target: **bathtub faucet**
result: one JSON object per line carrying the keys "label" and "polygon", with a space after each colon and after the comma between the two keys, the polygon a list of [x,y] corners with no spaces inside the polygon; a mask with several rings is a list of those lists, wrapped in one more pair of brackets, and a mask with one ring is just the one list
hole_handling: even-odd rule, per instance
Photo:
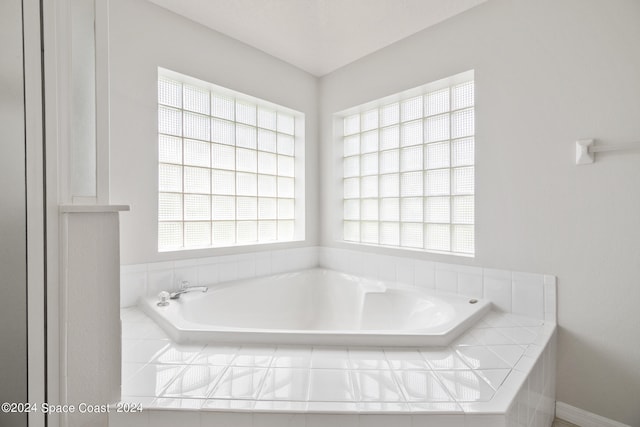
{"label": "bathtub faucet", "polygon": [[204,286],[190,286],[189,282],[187,281],[182,281],[180,287],[181,288],[177,291],[173,292],[170,293],[170,299],[178,299],[181,295],[185,293],[197,291],[206,292],[208,291],[208,287]]}

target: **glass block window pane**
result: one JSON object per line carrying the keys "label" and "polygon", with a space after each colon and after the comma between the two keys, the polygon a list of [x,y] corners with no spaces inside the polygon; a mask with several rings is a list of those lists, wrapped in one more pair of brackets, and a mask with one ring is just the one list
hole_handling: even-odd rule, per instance
{"label": "glass block window pane", "polygon": [[202,195],[184,194],[184,219],[188,221],[205,220],[211,220],[211,196],[207,195]]}
{"label": "glass block window pane", "polygon": [[399,174],[380,175],[380,197],[398,197],[400,194]]}
{"label": "glass block window pane", "polygon": [[182,194],[170,193],[159,193],[159,204],[158,208],[159,212],[159,221],[180,221],[183,219],[182,204]]}
{"label": "glass block window pane", "polygon": [[[303,232],[296,208],[296,180],[301,178],[304,171],[304,159],[296,154],[296,144],[304,144],[304,115],[282,107],[165,70],[159,69],[158,85],[158,248],[162,251],[195,248],[219,247],[266,242],[290,241]],[[345,181],[345,190],[359,206],[360,156],[360,120],[358,115],[355,132],[354,157],[351,165],[354,175],[353,181]],[[377,118],[372,116],[364,121],[377,135]],[[368,152],[378,156],[377,142]]]}
{"label": "glass block window pane", "polygon": [[379,102],[379,108],[357,106],[342,116],[343,194],[343,236],[346,241],[362,243],[404,247],[457,254],[472,255],[474,251],[474,83],[470,72],[426,85],[423,93],[416,96],[416,90],[395,95]]}
{"label": "glass block window pane", "polygon": [[210,120],[208,116],[188,112],[184,112],[184,123],[183,136],[186,138],[191,138],[206,141],[210,141]]}
{"label": "glass block window pane", "polygon": [[211,143],[206,142],[184,139],[184,164],[188,165],[206,167],[210,167],[211,157],[210,151]]}
{"label": "glass block window pane", "polygon": [[446,224],[426,224],[425,229],[425,248],[436,251],[450,251],[451,247],[450,240],[450,225]]}
{"label": "glass block window pane", "polygon": [[425,145],[425,169],[449,168],[450,164],[450,143],[448,142],[433,143]]}
{"label": "glass block window pane", "polygon": [[162,163],[171,163],[178,164],[182,163],[182,139],[165,135],[159,135],[159,161]]}
{"label": "glass block window pane", "polygon": [[275,111],[267,109],[262,108],[258,108],[258,114],[257,118],[258,122],[258,127],[271,130],[277,130],[277,115]]}
{"label": "glass block window pane", "polygon": [[173,80],[165,79],[161,77],[158,81],[158,103],[164,105],[173,106],[171,107],[181,108],[182,104],[182,83]]}
{"label": "glass block window pane", "polygon": [[423,143],[422,122],[423,121],[419,120],[402,124],[401,129],[401,145],[404,146],[418,145]]}
{"label": "glass block window pane", "polygon": [[189,85],[184,85],[183,91],[184,95],[184,109],[202,114],[209,115],[210,111],[210,93],[208,90]]}

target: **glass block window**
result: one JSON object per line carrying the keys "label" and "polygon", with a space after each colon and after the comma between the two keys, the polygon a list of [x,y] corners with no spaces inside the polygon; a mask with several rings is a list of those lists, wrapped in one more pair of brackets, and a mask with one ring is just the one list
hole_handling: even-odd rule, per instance
{"label": "glass block window", "polygon": [[158,204],[158,247],[160,251],[228,246],[296,240],[296,222],[300,220],[295,205],[302,202],[296,195],[296,178],[302,175],[296,144],[303,134],[303,115],[282,107],[184,76],[159,70],[158,87],[158,165],[159,181]]}
{"label": "glass block window", "polygon": [[341,129],[343,153],[343,236],[345,241],[376,245],[402,247],[455,254],[474,255],[474,83],[472,74],[466,73],[409,92],[352,109],[338,116]]}

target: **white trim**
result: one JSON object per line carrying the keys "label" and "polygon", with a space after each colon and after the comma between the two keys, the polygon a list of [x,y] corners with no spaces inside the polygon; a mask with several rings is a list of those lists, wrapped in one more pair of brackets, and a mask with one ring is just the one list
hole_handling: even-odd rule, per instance
{"label": "white trim", "polygon": [[126,211],[130,210],[130,205],[59,205],[59,213],[104,213]]}
{"label": "white trim", "polygon": [[96,125],[96,192],[98,204],[109,204],[110,200],[109,170],[110,164],[110,117],[109,72],[109,0],[95,0],[95,59]]}
{"label": "white trim", "polygon": [[562,420],[584,427],[630,427],[630,426],[589,412],[572,406],[562,402],[558,401],[556,403],[556,417]]}
{"label": "white trim", "polygon": [[[27,223],[27,295],[28,317],[27,323],[28,335],[28,401],[34,403],[43,403],[45,399],[45,285],[44,191],[43,178],[44,170],[43,135],[41,55],[40,28],[40,6],[38,0],[23,0],[23,20],[25,108],[26,166]],[[29,412],[28,421],[30,426],[40,427],[45,425],[45,417],[41,411]]]}

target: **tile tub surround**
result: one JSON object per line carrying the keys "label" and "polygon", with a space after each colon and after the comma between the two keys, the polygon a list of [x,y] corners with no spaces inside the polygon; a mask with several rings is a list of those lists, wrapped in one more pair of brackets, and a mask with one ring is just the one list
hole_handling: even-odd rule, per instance
{"label": "tile tub surround", "polygon": [[462,295],[471,298],[485,298],[491,300],[495,309],[503,312],[556,322],[556,277],[549,275],[525,273],[427,261],[401,257],[381,255],[352,250],[323,247],[305,247],[291,249],[168,262],[121,266],[121,307],[134,307],[140,297],[157,295],[160,291],[175,289],[181,281],[186,280],[193,285],[209,285],[227,281],[261,276],[316,267],[322,267],[367,278],[394,282],[433,289],[438,292]]}
{"label": "tile tub surround", "polygon": [[162,426],[177,422],[185,427],[218,425],[249,426],[312,426],[333,425],[350,427],[388,425],[411,426],[430,425],[463,427],[476,426],[521,426],[548,427],[552,424],[555,399],[555,322],[493,311],[448,347],[422,349],[269,346],[177,345],[136,307],[122,310],[123,334],[123,401],[140,402],[145,409],[141,414],[110,414],[110,426]]}

